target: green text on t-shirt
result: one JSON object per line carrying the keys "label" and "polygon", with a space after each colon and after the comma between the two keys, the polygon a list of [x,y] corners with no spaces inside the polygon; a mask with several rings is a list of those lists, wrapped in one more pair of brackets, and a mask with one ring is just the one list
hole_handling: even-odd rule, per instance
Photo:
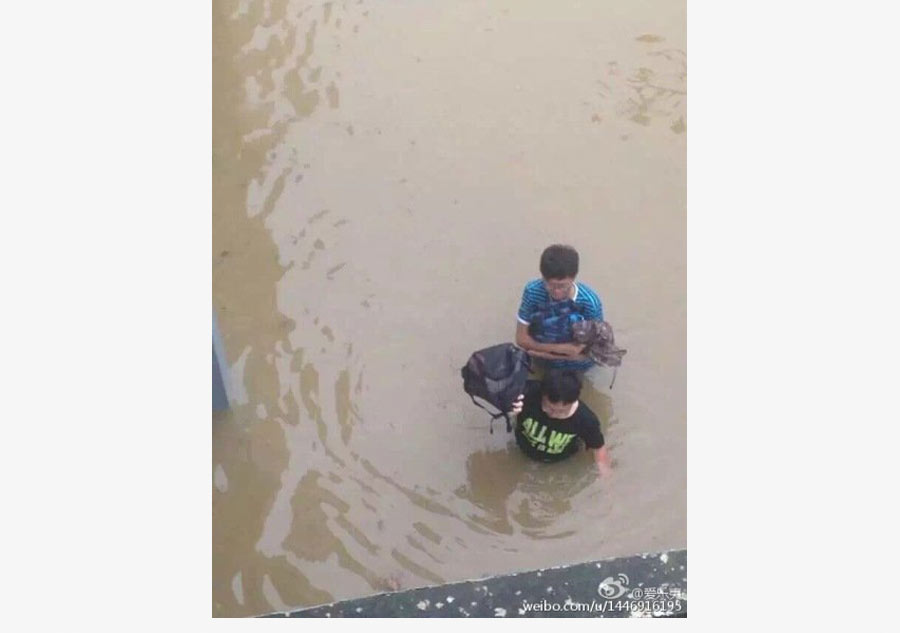
{"label": "green text on t-shirt", "polygon": [[547,438],[547,427],[540,423],[529,417],[522,424],[522,428],[523,434],[532,446],[537,450],[551,454],[559,454],[563,452],[575,436],[575,434],[550,431],[549,438]]}

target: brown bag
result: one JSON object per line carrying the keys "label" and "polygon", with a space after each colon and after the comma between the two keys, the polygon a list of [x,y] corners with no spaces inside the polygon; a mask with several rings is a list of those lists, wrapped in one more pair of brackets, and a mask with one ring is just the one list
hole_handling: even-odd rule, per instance
{"label": "brown bag", "polygon": [[[592,359],[596,364],[612,367],[616,369],[621,365],[623,357],[628,350],[616,346],[612,327],[607,321],[593,320],[586,320],[572,324],[573,336],[575,342],[586,345],[584,353]],[[612,388],[616,375],[615,370],[610,387]]]}

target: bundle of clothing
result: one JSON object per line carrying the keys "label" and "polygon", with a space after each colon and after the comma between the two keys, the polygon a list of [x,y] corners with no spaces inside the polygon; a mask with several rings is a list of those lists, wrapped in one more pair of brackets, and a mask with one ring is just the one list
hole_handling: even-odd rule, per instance
{"label": "bundle of clothing", "polygon": [[582,320],[572,324],[572,335],[575,342],[586,345],[584,353],[598,364],[614,367],[619,367],[627,350],[616,346],[612,327],[608,322],[596,320]]}

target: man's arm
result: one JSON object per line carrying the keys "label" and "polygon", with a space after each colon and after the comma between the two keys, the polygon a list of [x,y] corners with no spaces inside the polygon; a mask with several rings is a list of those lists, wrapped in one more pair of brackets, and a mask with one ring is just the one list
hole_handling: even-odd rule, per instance
{"label": "man's arm", "polygon": [[581,352],[584,346],[571,343],[560,343],[556,344],[546,343],[540,343],[534,340],[528,333],[528,326],[517,320],[516,340],[516,344],[533,356],[547,359],[588,360],[587,356],[581,358]]}
{"label": "man's arm", "polygon": [[594,458],[601,476],[607,477],[612,474],[611,459],[605,445],[598,449],[593,449]]}

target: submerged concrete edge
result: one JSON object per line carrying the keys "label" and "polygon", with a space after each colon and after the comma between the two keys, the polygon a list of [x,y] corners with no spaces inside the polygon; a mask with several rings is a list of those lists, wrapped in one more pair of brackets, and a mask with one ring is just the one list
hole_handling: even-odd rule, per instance
{"label": "submerged concrete edge", "polygon": [[664,551],[549,568],[493,577],[381,594],[290,611],[266,614],[257,617],[482,617],[687,617],[687,550]]}

